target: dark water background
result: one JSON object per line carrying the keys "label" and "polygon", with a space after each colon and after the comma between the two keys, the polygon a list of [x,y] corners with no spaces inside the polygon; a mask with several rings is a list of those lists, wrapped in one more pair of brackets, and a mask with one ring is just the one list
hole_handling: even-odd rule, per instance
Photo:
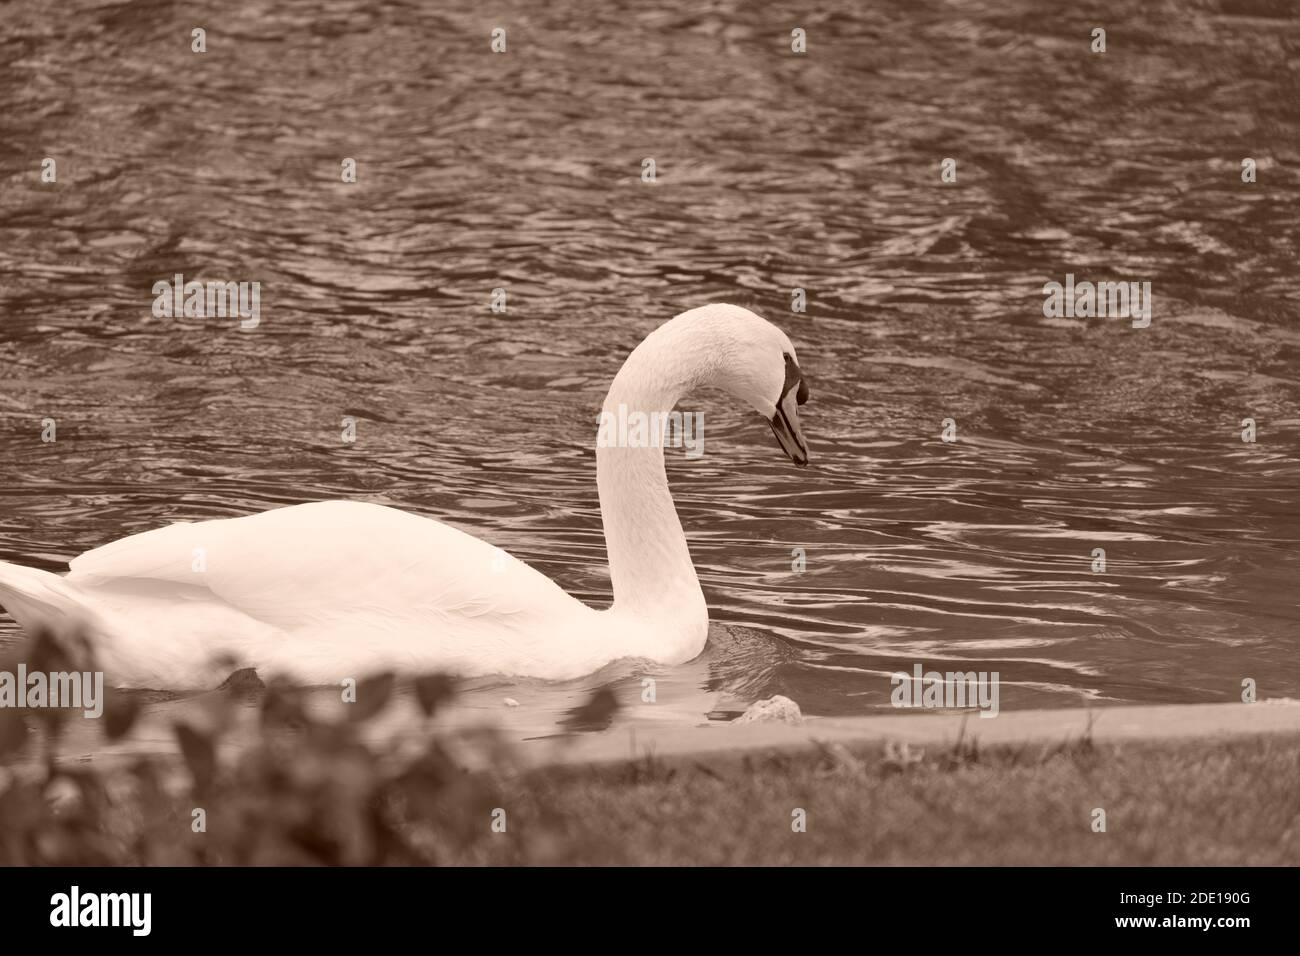
{"label": "dark water background", "polygon": [[[0,558],[60,570],[78,552],[173,520],[231,516],[298,501],[358,496],[446,519],[517,553],[587,600],[609,599],[594,479],[595,412],[624,355],[656,324],[693,305],[726,300],[754,308],[790,332],[813,388],[804,418],[815,466],[793,470],[755,415],[707,399],[704,458],[668,457],[671,482],[716,626],[704,660],[660,673],[661,714],[702,718],[778,692],[814,714],[858,714],[888,706],[888,672],[913,666],[1000,671],[1003,707],[1236,700],[1247,676],[1265,697],[1300,696],[1300,268],[1300,7],[1280,2],[1031,3],[1024,0],[819,5],[737,2],[451,2],[76,3],[0,3]],[[233,320],[151,318],[152,283],[174,275],[262,283],[262,327],[243,333]],[[1119,319],[1044,319],[1041,286],[1065,276],[1153,282],[1156,314],[1145,331]],[[620,671],[566,687],[479,681],[484,707],[509,694],[536,720]],[[342,416],[359,418],[356,445],[338,441]],[[42,157],[58,159],[58,184],[38,182]],[[358,159],[359,183],[340,183],[341,158]],[[939,183],[942,158],[958,159],[958,183]],[[488,311],[495,286],[508,288],[508,314]],[[492,27],[507,28],[508,53],[489,52]],[[808,314],[790,313],[791,288],[807,289]],[[190,53],[192,27],[207,28],[208,53]],[[794,26],[808,30],[808,54],[790,54]],[[1108,52],[1089,52],[1092,27],[1107,28]],[[1258,160],[1259,182],[1241,183],[1241,158]],[[1239,440],[1244,417],[1259,421],[1257,444]],[[57,444],[39,441],[45,416],[58,420]],[[938,440],[946,417],[959,422],[956,445]],[[643,158],[656,159],[658,182],[639,182]],[[1107,574],[1090,571],[1094,547],[1108,552]],[[806,548],[807,571],[791,573],[792,548]]]}

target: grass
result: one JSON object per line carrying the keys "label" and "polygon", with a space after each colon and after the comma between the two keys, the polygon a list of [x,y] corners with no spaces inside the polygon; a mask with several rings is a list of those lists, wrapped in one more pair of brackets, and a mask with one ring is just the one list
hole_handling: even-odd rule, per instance
{"label": "grass", "polygon": [[[513,836],[500,834],[473,842],[447,862],[702,865],[1247,865],[1300,863],[1300,739],[1255,738],[1194,744],[1082,745],[1032,752],[958,750],[922,757],[874,748],[856,752],[838,748],[791,756],[731,761],[729,766],[694,763],[660,767],[652,759],[616,768],[537,772],[513,782],[501,795]],[[792,809],[806,810],[806,833],[792,832]],[[1093,808],[1106,810],[1106,832],[1093,832]]]}

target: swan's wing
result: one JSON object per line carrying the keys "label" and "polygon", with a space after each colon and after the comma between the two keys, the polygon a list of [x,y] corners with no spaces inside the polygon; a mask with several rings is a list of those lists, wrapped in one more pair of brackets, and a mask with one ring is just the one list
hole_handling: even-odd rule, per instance
{"label": "swan's wing", "polygon": [[344,500],[287,507],[244,517],[178,524],[124,538],[74,558],[68,580],[82,587],[120,590],[155,581],[204,588],[231,606],[260,621],[290,631],[313,626],[358,625],[388,627],[446,623],[450,619],[489,616],[498,620],[539,614],[574,601],[546,576],[484,541],[435,520],[378,505]]}

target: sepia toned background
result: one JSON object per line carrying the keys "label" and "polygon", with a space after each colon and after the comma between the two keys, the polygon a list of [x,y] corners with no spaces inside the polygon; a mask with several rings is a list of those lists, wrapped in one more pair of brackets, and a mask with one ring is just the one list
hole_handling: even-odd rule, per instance
{"label": "sepia toned background", "polygon": [[[705,456],[669,455],[669,474],[714,621],[704,660],[659,674],[662,715],[729,716],[753,698],[788,694],[809,714],[863,714],[889,708],[889,673],[914,664],[1000,671],[1002,709],[1098,702],[1236,701],[1243,677],[1257,680],[1261,697],[1300,696],[1300,327],[1299,323],[1300,19],[1288,2],[1052,4],[1016,0],[799,6],[773,3],[389,3],[112,3],[0,4],[0,559],[58,570],[79,551],[174,520],[229,516],[305,500],[359,496],[442,518],[515,552],[588,601],[609,599],[593,471],[596,411],[624,355],[658,322],[705,301],[735,301],[781,324],[795,342],[813,394],[804,414],[814,465],[792,469],[759,419],[705,395]],[[1153,282],[1156,312],[1145,331],[1116,319],[1044,319],[1041,286],[1065,276]],[[262,324],[150,316],[152,283],[174,275],[262,283]],[[522,700],[520,720],[544,724],[618,671],[560,688],[482,681],[469,692]],[[508,53],[490,55],[489,32],[507,25]],[[343,416],[359,419],[355,445],[339,441]],[[358,183],[339,182],[342,158],[358,160]],[[509,290],[505,315],[488,310],[492,288]],[[789,51],[794,26],[808,30],[808,54]],[[208,53],[190,52],[192,27],[206,27]],[[1107,53],[1088,51],[1093,27],[1107,28]],[[58,160],[58,183],[39,183],[45,156]],[[1258,443],[1240,441],[1242,418],[1258,420]],[[790,313],[793,288],[807,289],[808,313]],[[58,420],[58,442],[40,442],[42,418]],[[944,157],[958,160],[958,182],[939,182]],[[1241,182],[1242,158],[1258,161],[1258,183]],[[938,440],[947,417],[958,421],[958,443]],[[1090,571],[1095,547],[1107,550],[1107,574]],[[640,182],[642,159],[656,160],[657,182]],[[806,571],[791,572],[794,548],[806,549]]]}

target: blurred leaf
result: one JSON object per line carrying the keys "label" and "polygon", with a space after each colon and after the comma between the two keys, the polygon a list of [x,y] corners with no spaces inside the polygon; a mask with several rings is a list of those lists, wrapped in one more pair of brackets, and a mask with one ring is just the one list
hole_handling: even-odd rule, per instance
{"label": "blurred leaf", "polygon": [[414,687],[418,705],[426,717],[432,715],[440,705],[452,699],[455,693],[455,681],[450,675],[439,673],[435,673],[418,677],[414,681]]}
{"label": "blurred leaf", "polygon": [[19,752],[24,746],[27,736],[27,727],[22,715],[11,708],[0,708],[0,758]]}
{"label": "blurred leaf", "polygon": [[97,829],[110,802],[105,779],[89,768],[77,768],[69,771],[63,771],[63,775],[72,781],[78,789],[86,822]]}
{"label": "blurred leaf", "polygon": [[371,718],[384,709],[390,700],[396,684],[395,675],[391,672],[385,672],[360,681],[356,688],[356,702],[347,705],[349,718],[355,721],[363,721]]}
{"label": "blurred leaf", "polygon": [[104,731],[109,741],[116,741],[125,736],[135,724],[141,709],[139,701],[135,695],[111,689],[106,695],[103,718]]}
{"label": "blurred leaf", "polygon": [[33,632],[27,657],[28,671],[52,672],[74,670],[71,659],[64,646],[52,632],[42,628]]}
{"label": "blurred leaf", "polygon": [[234,719],[237,705],[235,696],[225,692],[216,691],[199,696],[196,702],[204,721],[203,725],[215,738],[229,729]]}
{"label": "blurred leaf", "polygon": [[301,703],[301,692],[294,686],[274,683],[267,688],[262,702],[261,719],[263,728],[282,727],[305,727],[309,722]]}
{"label": "blurred leaf", "polygon": [[201,792],[207,789],[215,777],[216,759],[214,740],[209,736],[201,733],[188,724],[176,723],[175,730],[181,750],[194,781],[194,789]]}

